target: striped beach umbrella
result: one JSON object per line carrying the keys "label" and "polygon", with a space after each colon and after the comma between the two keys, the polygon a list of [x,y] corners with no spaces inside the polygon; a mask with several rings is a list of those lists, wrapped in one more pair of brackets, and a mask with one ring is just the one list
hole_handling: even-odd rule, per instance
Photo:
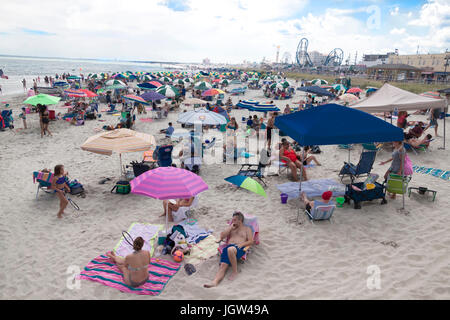
{"label": "striped beach umbrella", "polygon": [[284,86],[280,83],[273,83],[269,86],[271,90],[276,89],[278,89],[283,90],[284,88]]}
{"label": "striped beach umbrella", "polygon": [[188,78],[184,78],[183,81],[187,83],[192,84],[194,83],[194,80],[192,78],[186,77]]}
{"label": "striped beach umbrella", "polygon": [[171,83],[172,81],[172,79],[168,77],[162,77],[158,79],[160,82],[165,83]]}
{"label": "striped beach umbrella", "polygon": [[122,97],[128,100],[138,102],[143,104],[148,105],[148,103],[144,98],[134,95],[125,95]]}
{"label": "striped beach umbrella", "polygon": [[230,83],[231,82],[227,79],[224,79],[219,82],[224,85],[229,85]]}
{"label": "striped beach umbrella", "polygon": [[179,114],[177,122],[183,124],[193,125],[199,123],[203,125],[220,125],[227,124],[227,121],[225,117],[217,113],[205,109],[196,110],[185,112]]}
{"label": "striped beach umbrella", "polygon": [[321,79],[314,79],[310,82],[314,85],[318,85],[318,86],[322,85],[326,85],[329,83],[325,80]]}
{"label": "striped beach umbrella", "polygon": [[126,87],[125,83],[119,80],[113,79],[111,80],[109,80],[105,82],[105,86],[110,86],[119,85],[125,87]]}
{"label": "striped beach umbrella", "polygon": [[251,107],[250,111],[261,112],[279,111],[281,110],[276,106],[277,105],[263,103],[259,103]]}
{"label": "striped beach umbrella", "polygon": [[347,103],[352,103],[359,100],[359,98],[353,94],[349,93],[347,93],[340,96],[339,95],[339,100],[344,102]]}
{"label": "striped beach umbrella", "polygon": [[279,85],[280,83],[283,87],[284,88],[288,88],[290,85],[290,83],[284,80],[284,81],[279,82]]}
{"label": "striped beach umbrella", "polygon": [[255,180],[250,177],[246,176],[239,175],[235,175],[224,179],[224,180],[233,184],[237,186],[248,190],[262,196],[267,197],[266,193],[262,186]]}
{"label": "striped beach umbrella", "polygon": [[87,89],[82,89],[78,90],[81,91],[87,94],[85,95],[90,98],[92,97],[96,97],[99,96],[95,93]]}
{"label": "striped beach umbrella", "polygon": [[334,84],[332,85],[333,89],[334,89],[338,91],[346,91],[347,89],[344,85],[340,84]]}
{"label": "striped beach umbrella", "polygon": [[70,97],[76,97],[80,98],[87,97],[87,94],[85,92],[78,90],[70,89],[66,89],[65,91],[64,89],[64,94],[68,95]]}
{"label": "striped beach umbrella", "polygon": [[195,84],[194,89],[199,90],[207,90],[212,88],[212,85],[208,82],[204,81],[200,81],[196,83]]}
{"label": "striped beach umbrella", "polygon": [[170,85],[163,85],[156,89],[156,93],[157,92],[167,97],[172,98],[178,96],[179,96],[179,94],[178,90],[174,87]]}
{"label": "striped beach umbrella", "polygon": [[[171,167],[160,167],[155,169],[147,171],[130,181],[131,193],[142,195],[161,200],[176,199],[187,199],[195,196],[208,189],[208,186],[202,178],[193,172],[181,168]],[[166,233],[168,228],[168,216],[166,213]]]}
{"label": "striped beach umbrella", "polygon": [[429,91],[422,93],[419,95],[432,98],[438,99],[442,98],[440,96],[440,94],[441,93],[432,91]]}
{"label": "striped beach umbrella", "polygon": [[157,92],[152,91],[148,91],[146,92],[140,96],[142,98],[146,101],[152,101],[166,99],[166,96],[163,95]]}
{"label": "striped beach umbrella", "polygon": [[174,81],[173,79],[173,84],[176,85],[185,85],[185,82],[181,79],[175,79]]}
{"label": "striped beach umbrella", "polygon": [[202,94],[202,96],[212,96],[222,94],[226,93],[225,92],[221,90],[217,89],[211,89],[204,91]]}

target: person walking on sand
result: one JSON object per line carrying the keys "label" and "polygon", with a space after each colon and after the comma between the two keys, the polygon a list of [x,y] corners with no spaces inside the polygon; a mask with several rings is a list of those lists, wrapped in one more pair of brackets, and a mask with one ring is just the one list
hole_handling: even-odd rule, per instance
{"label": "person walking on sand", "polygon": [[232,266],[232,273],[228,279],[232,281],[238,276],[237,267],[237,262],[245,253],[245,247],[251,246],[253,243],[253,237],[252,230],[248,227],[244,225],[244,215],[240,212],[234,212],[232,220],[232,224],[224,231],[220,235],[220,240],[219,242],[228,237],[227,245],[223,250],[221,256],[219,269],[213,281],[208,284],[204,284],[205,289],[217,286],[223,279],[229,266]]}
{"label": "person walking on sand", "polygon": [[25,77],[22,81],[24,91],[26,91],[26,82]]}

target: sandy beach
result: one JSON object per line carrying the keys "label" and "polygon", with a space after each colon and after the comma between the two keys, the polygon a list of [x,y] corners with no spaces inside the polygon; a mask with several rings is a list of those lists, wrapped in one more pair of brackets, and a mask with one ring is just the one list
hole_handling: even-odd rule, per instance
{"label": "sandy beach", "polygon": [[[233,282],[225,278],[217,288],[206,289],[202,286],[213,279],[218,269],[219,259],[217,255],[198,265],[196,274],[188,276],[183,268],[170,280],[159,296],[142,296],[126,293],[91,281],[81,280],[79,288],[69,289],[66,282],[77,268],[81,271],[93,258],[114,248],[124,231],[134,222],[163,224],[162,201],[133,194],[121,195],[109,192],[119,178],[119,155],[105,156],[80,150],[83,142],[105,124],[117,124],[117,117],[103,113],[104,122],[89,120],[82,126],[73,126],[62,120],[52,121],[49,126],[53,136],[41,138],[37,114],[29,114],[27,118],[29,129],[0,131],[0,179],[3,183],[0,195],[0,270],[0,299],[239,299],[450,299],[450,257],[450,182],[427,174],[414,173],[410,186],[425,186],[438,192],[434,202],[414,193],[406,201],[404,212],[398,210],[402,205],[401,196],[381,206],[378,200],[364,203],[359,211],[348,204],[336,209],[332,222],[311,223],[302,212],[299,225],[296,221],[298,210],[304,208],[297,198],[282,205],[277,185],[289,181],[286,174],[267,177],[266,198],[232,186],[223,178],[236,174],[241,165],[210,164],[201,166],[201,175],[210,188],[199,196],[200,201],[194,215],[201,227],[213,230],[216,237],[223,231],[235,210],[258,216],[260,228],[260,245],[254,246],[247,260],[238,266],[239,275]],[[43,193],[35,200],[37,184],[33,184],[32,171],[53,167],[63,163],[71,178],[80,180],[86,190],[86,198],[72,196],[82,210],[76,211],[68,205],[63,219],[56,219],[60,201],[54,196]],[[334,146],[321,146],[322,153],[316,156],[323,166],[308,169],[309,179],[331,178],[339,181],[338,173],[349,153]],[[435,137],[428,152],[408,153],[414,165],[450,170],[450,148],[439,150],[443,143],[443,125],[439,119],[439,137]],[[159,142],[164,136],[158,132],[172,120],[176,129],[181,128],[176,110],[165,119],[143,122],[139,120],[150,115],[137,115],[135,131],[153,134]],[[18,115],[26,94],[1,97],[13,108],[16,129],[23,127]],[[391,157],[391,152],[382,149],[377,155],[372,172],[383,176],[388,167],[378,165]],[[244,96],[232,96],[234,105],[242,98],[267,101],[262,90],[248,90]],[[142,159],[142,152],[122,154],[123,164]],[[274,101],[282,111],[286,104],[300,100],[298,90],[292,99]],[[380,285],[375,288],[370,285],[374,270],[379,270]],[[230,114],[238,120],[248,115],[248,110],[233,110]],[[351,153],[352,163],[357,163],[361,149],[359,144]],[[424,115],[414,115],[407,119],[429,122]],[[56,106],[56,113],[65,111],[61,103]],[[107,176],[112,179],[104,184],[98,182]],[[174,155],[174,161],[179,167],[179,159]],[[434,129],[427,131],[434,136]]]}

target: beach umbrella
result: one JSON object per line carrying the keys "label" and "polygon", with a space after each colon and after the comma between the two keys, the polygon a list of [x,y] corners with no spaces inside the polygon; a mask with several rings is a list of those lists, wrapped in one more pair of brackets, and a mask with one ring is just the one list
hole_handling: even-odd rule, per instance
{"label": "beach umbrella", "polygon": [[98,73],[97,73],[90,75],[89,78],[96,79],[103,79],[104,77],[104,76]]}
{"label": "beach umbrella", "polygon": [[128,100],[138,102],[143,104],[148,105],[148,103],[144,98],[134,95],[125,95],[122,97]]}
{"label": "beach umbrella", "polygon": [[143,81],[151,81],[154,79],[149,75],[144,75],[142,78]]}
{"label": "beach umbrella", "polygon": [[83,97],[87,97],[87,94],[84,92],[79,90],[67,89],[63,91],[65,92],[64,93],[70,97],[77,97],[81,98]]}
{"label": "beach umbrella", "polygon": [[92,97],[97,97],[98,95],[91,91],[87,89],[82,89],[78,90],[85,93],[87,97],[91,98]]}
{"label": "beach umbrella", "polygon": [[261,112],[280,111],[280,110],[276,105],[263,103],[259,103],[255,105],[254,105],[247,109],[251,110],[249,111]]}
{"label": "beach umbrella", "polygon": [[122,74],[118,73],[120,74],[116,74],[112,76],[112,78],[117,79],[126,79],[128,78],[127,75]]}
{"label": "beach umbrella", "polygon": [[178,90],[174,87],[170,85],[164,85],[157,88],[156,91],[157,92],[167,97],[172,98],[178,96],[179,96],[179,94]]}
{"label": "beach umbrella", "polygon": [[166,99],[166,96],[163,95],[157,92],[152,91],[148,91],[141,95],[140,94],[140,98],[142,98],[146,101],[152,101]]}
{"label": "beach umbrella", "polygon": [[172,82],[172,79],[168,77],[163,77],[159,79],[161,81],[159,82],[168,83]]}
{"label": "beach umbrella", "polygon": [[[185,199],[193,197],[208,189],[208,186],[202,178],[193,172],[181,168],[171,167],[160,167],[155,169],[147,171],[130,181],[131,193],[142,195],[161,200],[178,199]],[[166,234],[168,229],[168,214],[166,214]]]}
{"label": "beach umbrella", "polygon": [[203,109],[185,112],[179,114],[177,122],[183,124],[193,125],[194,124],[200,123],[203,125],[220,125],[227,124],[227,119],[223,116],[217,113]]}
{"label": "beach umbrella", "polygon": [[247,81],[259,81],[259,79],[255,77],[251,78]]}
{"label": "beach umbrella", "polygon": [[378,88],[374,87],[366,87],[366,94],[369,93],[374,92],[378,90]]}
{"label": "beach umbrella", "polygon": [[201,91],[207,90],[212,88],[212,85],[208,82],[204,81],[200,81],[196,83],[195,84],[194,89],[199,90],[203,90]]}
{"label": "beach umbrella", "polygon": [[68,88],[70,86],[69,83],[68,83],[64,81],[56,81],[58,82],[54,82],[53,87],[59,87],[63,88],[66,87]]}
{"label": "beach umbrella", "polygon": [[219,82],[224,85],[229,85],[230,83],[231,82],[227,79],[224,79]]}
{"label": "beach umbrella", "polygon": [[57,97],[46,94],[39,94],[27,98],[24,102],[24,104],[30,104],[34,106],[38,105],[36,104],[49,105],[56,104],[62,99],[59,97]]}
{"label": "beach umbrella", "polygon": [[282,81],[278,83],[280,84],[284,87],[282,88],[288,88],[290,86],[289,82],[285,81]]}
{"label": "beach umbrella", "polygon": [[312,85],[325,85],[329,83],[325,80],[321,79],[314,79],[311,81]]}
{"label": "beach umbrella", "polygon": [[187,83],[192,84],[194,83],[194,80],[191,78],[184,78],[183,81]]}
{"label": "beach umbrella", "polygon": [[346,91],[347,89],[344,85],[340,84],[335,84],[331,86],[334,87],[332,88],[338,91]]}
{"label": "beach umbrella", "polygon": [[122,89],[126,89],[127,87],[123,85],[117,84],[113,84],[115,85],[110,85],[105,87],[106,90],[114,90],[118,89],[118,90]]}
{"label": "beach umbrella", "polygon": [[432,98],[438,99],[442,98],[440,96],[440,94],[441,93],[432,91],[429,91],[422,93],[419,95]]}
{"label": "beach umbrella", "polygon": [[173,79],[173,84],[176,85],[185,85],[185,82],[181,79],[175,79],[174,81]]}
{"label": "beach umbrella", "polygon": [[78,80],[82,79],[78,76],[75,76],[74,75],[66,77],[67,80]]}
{"label": "beach umbrella", "polygon": [[221,90],[217,89],[211,89],[204,91],[202,94],[202,96],[212,96],[220,94],[225,94],[225,92]]}
{"label": "beach umbrella", "polygon": [[196,98],[187,98],[181,103],[188,105],[205,105],[209,102]]}
{"label": "beach umbrella", "polygon": [[362,89],[355,87],[349,89],[345,92],[348,93],[353,93],[351,94],[355,93],[359,93],[363,91]]}
{"label": "beach umbrella", "polygon": [[339,95],[339,100],[344,102],[347,103],[352,103],[359,100],[359,98],[353,94],[352,94],[347,93],[340,96]]}
{"label": "beach umbrella", "polygon": [[125,87],[126,87],[125,83],[119,80],[113,79],[111,80],[109,80],[105,82],[105,86],[110,86],[119,85]]}
{"label": "beach umbrella", "polygon": [[151,135],[134,131],[129,129],[122,128],[109,131],[105,131],[90,137],[81,146],[82,150],[105,155],[112,155],[113,152],[118,153],[120,157],[120,166],[122,172],[122,163],[121,154],[130,152],[145,151],[149,150],[153,146],[155,146],[155,138]]}
{"label": "beach umbrella", "polygon": [[151,81],[149,82],[144,83],[140,84],[137,84],[138,87],[145,90],[154,89],[156,89],[162,86],[162,84],[157,81]]}
{"label": "beach umbrella", "polygon": [[210,111],[215,112],[223,116],[228,121],[230,121],[230,118],[228,112],[223,108],[219,106],[216,106]]}
{"label": "beach umbrella", "polygon": [[266,193],[262,186],[256,181],[250,177],[241,175],[234,175],[236,176],[231,176],[224,179],[224,180],[233,184],[237,186],[248,190],[262,196],[267,197]]}
{"label": "beach umbrella", "polygon": [[284,88],[282,84],[280,83],[274,83],[270,85],[270,89],[278,89],[283,90]]}

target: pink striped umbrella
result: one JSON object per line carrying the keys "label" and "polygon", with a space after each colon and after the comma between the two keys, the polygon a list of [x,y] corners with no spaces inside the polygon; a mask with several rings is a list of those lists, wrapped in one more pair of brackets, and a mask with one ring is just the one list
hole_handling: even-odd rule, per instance
{"label": "pink striped umbrella", "polygon": [[[130,181],[131,193],[144,195],[161,200],[174,199],[186,199],[194,196],[208,189],[208,185],[204,182],[202,178],[194,173],[184,169],[173,167],[161,167],[147,171]],[[168,214],[166,214],[166,234],[168,229]]]}
{"label": "pink striped umbrella", "polygon": [[172,199],[186,199],[194,196],[208,189],[208,186],[201,177],[187,170],[174,167],[161,167],[148,171],[142,174],[130,181],[131,191],[132,193],[144,195],[157,199],[163,200]]}

